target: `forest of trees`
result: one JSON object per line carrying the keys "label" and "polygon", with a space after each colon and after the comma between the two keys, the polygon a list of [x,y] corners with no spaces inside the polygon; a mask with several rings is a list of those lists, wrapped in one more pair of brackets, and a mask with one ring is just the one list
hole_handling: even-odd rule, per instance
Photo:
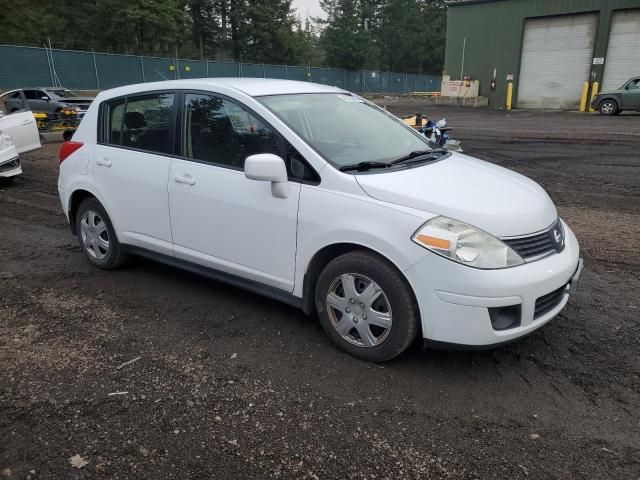
{"label": "forest of trees", "polygon": [[300,19],[295,13],[290,0],[67,0],[60,2],[37,0],[0,0],[0,10],[5,13],[0,32],[0,43],[41,46],[51,41],[53,48],[59,48],[145,55],[178,56],[186,58],[267,63],[305,64],[358,69],[364,68],[419,73],[440,73],[443,66],[446,23],[446,7],[443,0],[320,0],[327,19]]}

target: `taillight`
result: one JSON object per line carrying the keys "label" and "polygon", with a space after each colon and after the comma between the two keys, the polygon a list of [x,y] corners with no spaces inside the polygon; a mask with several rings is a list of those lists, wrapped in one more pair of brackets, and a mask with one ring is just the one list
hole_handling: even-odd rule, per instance
{"label": "taillight", "polygon": [[62,143],[59,152],[59,160],[60,164],[68,157],[73,153],[83,146],[83,142],[73,141],[67,141]]}

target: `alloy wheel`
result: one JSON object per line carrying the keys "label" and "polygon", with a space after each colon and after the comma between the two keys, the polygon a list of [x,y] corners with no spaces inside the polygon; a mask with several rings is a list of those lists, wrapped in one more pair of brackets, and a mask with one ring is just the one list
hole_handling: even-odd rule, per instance
{"label": "alloy wheel", "polygon": [[610,114],[614,112],[616,107],[615,106],[612,102],[606,102],[602,104],[601,108],[602,112],[606,114]]}
{"label": "alloy wheel", "polygon": [[390,303],[382,288],[375,282],[366,276],[354,273],[346,273],[341,275],[331,283],[326,299],[326,305],[329,318],[334,328],[341,337],[351,344],[362,347],[372,347],[380,345],[389,335],[392,325],[392,313]]}
{"label": "alloy wheel", "polygon": [[80,227],[80,232],[83,244],[85,249],[90,256],[98,260],[103,260],[109,253],[109,234],[105,223],[100,214],[92,210],[88,210],[81,216]]}

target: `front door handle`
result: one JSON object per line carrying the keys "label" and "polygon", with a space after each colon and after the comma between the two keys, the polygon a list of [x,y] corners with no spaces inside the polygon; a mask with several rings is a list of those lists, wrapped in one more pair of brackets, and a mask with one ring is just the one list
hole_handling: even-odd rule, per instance
{"label": "front door handle", "polygon": [[109,159],[105,157],[106,158],[99,158],[96,162],[97,165],[106,166],[104,167],[109,167],[112,165],[112,161]]}
{"label": "front door handle", "polygon": [[30,119],[26,119],[28,120],[24,120],[21,124],[22,125],[28,125],[32,123],[33,123],[34,120]]}
{"label": "front door handle", "polygon": [[194,185],[196,183],[195,179],[188,174],[183,174],[185,175],[177,175],[174,177],[174,181],[178,183],[182,183],[190,185]]}

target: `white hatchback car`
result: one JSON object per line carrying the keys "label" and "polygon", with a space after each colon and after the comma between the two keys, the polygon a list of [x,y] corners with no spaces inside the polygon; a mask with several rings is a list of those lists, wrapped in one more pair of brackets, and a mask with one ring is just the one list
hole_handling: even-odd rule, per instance
{"label": "white hatchback car", "polygon": [[493,346],[524,336],[548,322],[565,307],[582,268],[576,236],[559,217],[551,200],[541,187],[521,175],[483,161],[438,148],[393,116],[350,92],[312,83],[277,80],[237,78],[183,80],[126,86],[101,93],[92,104],[73,139],[60,147],[59,195],[72,229],[91,264],[110,270],[122,263],[127,254],[143,255],[296,305],[309,314],[316,312],[326,333],[339,347],[365,360],[384,361],[399,355],[419,334],[431,345]]}

